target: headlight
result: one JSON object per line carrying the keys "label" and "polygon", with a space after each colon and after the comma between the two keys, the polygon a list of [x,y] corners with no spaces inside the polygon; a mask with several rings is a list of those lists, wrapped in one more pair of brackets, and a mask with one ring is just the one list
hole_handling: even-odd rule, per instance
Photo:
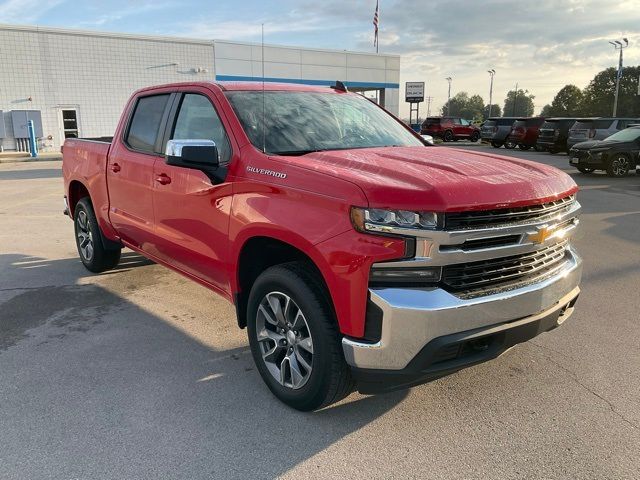
{"label": "headlight", "polygon": [[406,233],[407,229],[421,230],[422,229],[433,230],[437,228],[438,222],[437,214],[433,212],[419,212],[403,210],[369,209],[352,207],[351,212],[351,220],[355,229],[361,232],[396,233]]}

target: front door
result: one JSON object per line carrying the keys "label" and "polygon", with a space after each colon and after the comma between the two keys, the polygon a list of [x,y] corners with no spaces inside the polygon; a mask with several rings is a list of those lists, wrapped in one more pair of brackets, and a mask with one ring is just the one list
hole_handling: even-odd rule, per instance
{"label": "front door", "polygon": [[[228,255],[228,232],[232,193],[232,185],[226,182],[216,183],[200,170],[168,165],[162,160],[157,160],[154,169],[155,184],[153,196],[158,250],[155,254],[168,263],[207,282],[222,291],[228,291],[228,275],[225,269],[225,260]],[[232,155],[231,142],[224,125],[213,104],[206,94],[206,90],[184,92],[179,96],[179,106],[170,139],[214,140],[218,149],[220,165],[228,166]]]}

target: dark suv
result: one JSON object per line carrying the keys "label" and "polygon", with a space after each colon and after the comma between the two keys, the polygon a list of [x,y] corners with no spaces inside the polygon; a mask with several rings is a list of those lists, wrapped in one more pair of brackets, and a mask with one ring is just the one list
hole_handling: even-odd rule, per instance
{"label": "dark suv", "polygon": [[513,124],[516,119],[515,117],[492,117],[485,121],[481,129],[481,138],[483,142],[488,142],[495,148],[499,148],[504,144]]}
{"label": "dark suv", "polygon": [[559,118],[547,118],[540,128],[537,143],[538,150],[548,151],[550,153],[556,153],[562,151],[568,151],[567,142],[570,129],[578,119],[561,117]]}
{"label": "dark suv", "polygon": [[544,117],[529,117],[525,118],[518,118],[513,124],[510,132],[505,142],[505,148],[515,148],[516,145],[523,150],[527,150],[533,147],[535,148],[539,133],[539,129],[545,120]]}
{"label": "dark suv", "polygon": [[422,124],[420,133],[443,139],[445,142],[454,141],[461,139],[467,139],[473,142],[477,142],[480,138],[480,129],[469,121],[458,117],[428,117]]}

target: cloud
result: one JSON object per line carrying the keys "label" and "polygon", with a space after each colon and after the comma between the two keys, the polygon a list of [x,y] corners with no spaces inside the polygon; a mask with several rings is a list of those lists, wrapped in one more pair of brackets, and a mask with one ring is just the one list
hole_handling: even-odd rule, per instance
{"label": "cloud", "polygon": [[7,0],[0,3],[0,23],[28,23],[37,21],[43,14],[61,4],[63,0]]}

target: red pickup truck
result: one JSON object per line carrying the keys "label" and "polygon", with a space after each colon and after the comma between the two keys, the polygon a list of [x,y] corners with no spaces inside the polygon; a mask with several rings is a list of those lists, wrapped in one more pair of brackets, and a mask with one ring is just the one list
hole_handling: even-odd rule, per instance
{"label": "red pickup truck", "polygon": [[514,345],[560,325],[571,314],[578,295],[582,265],[569,240],[578,225],[577,187],[569,176],[552,167],[516,159],[447,148],[425,146],[421,138],[384,109],[337,83],[333,88],[296,85],[198,82],[145,88],[132,94],[113,138],[67,140],[64,145],[63,164],[66,212],[73,220],[79,256],[89,271],[100,272],[115,267],[125,246],[204,285],[235,304],[239,328],[247,327],[250,347],[258,370],[270,390],[286,404],[301,410],[316,409],[345,397],[355,387],[366,393],[385,392],[421,383],[498,356]]}

